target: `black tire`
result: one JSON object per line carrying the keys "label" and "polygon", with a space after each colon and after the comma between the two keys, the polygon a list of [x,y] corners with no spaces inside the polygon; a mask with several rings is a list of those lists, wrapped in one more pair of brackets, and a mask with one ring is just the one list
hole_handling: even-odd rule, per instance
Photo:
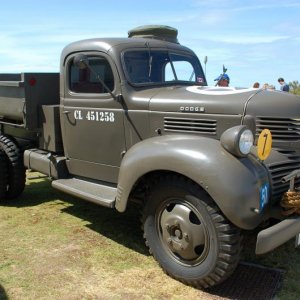
{"label": "black tire", "polygon": [[194,287],[201,288],[208,288],[220,283],[228,277],[235,269],[240,259],[241,241],[240,231],[225,218],[218,207],[207,194],[197,185],[182,177],[174,175],[167,178],[160,178],[153,184],[147,201],[144,207],[142,219],[145,240],[150,252],[158,262],[164,271],[172,277]]}
{"label": "black tire", "polygon": [[6,199],[11,199],[15,198],[20,195],[23,191],[25,187],[25,170],[23,162],[23,158],[22,153],[19,148],[15,141],[9,137],[1,134],[0,139],[0,147],[5,153],[7,157],[8,161],[8,184],[6,194]]}
{"label": "black tire", "polygon": [[6,199],[5,198],[7,190],[8,180],[8,165],[6,156],[2,149],[1,151],[0,149],[0,200]]}

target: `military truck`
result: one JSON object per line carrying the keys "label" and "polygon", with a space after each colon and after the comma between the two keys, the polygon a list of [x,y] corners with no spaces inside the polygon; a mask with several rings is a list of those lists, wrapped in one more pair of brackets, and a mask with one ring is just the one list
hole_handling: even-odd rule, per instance
{"label": "military truck", "polygon": [[49,176],[53,188],[94,203],[123,212],[134,203],[139,203],[142,213],[142,226],[147,246],[164,271],[174,278],[195,287],[208,288],[221,282],[233,272],[239,261],[242,245],[241,240],[244,232],[260,228],[257,238],[256,254],[264,254],[295,237],[299,242],[300,218],[296,213],[287,215],[280,205],[282,195],[297,188],[300,164],[300,98],[294,95],[277,91],[208,86],[199,60],[193,51],[181,45],[177,38],[177,30],[167,26],[143,26],[129,31],[128,37],[90,39],[72,43],[62,50],[59,73],[0,74],[0,200],[7,200],[18,197],[25,188],[25,169],[33,170]]}

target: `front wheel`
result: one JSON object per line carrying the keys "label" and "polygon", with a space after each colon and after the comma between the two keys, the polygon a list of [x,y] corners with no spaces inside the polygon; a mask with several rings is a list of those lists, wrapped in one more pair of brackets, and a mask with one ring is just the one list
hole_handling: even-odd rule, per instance
{"label": "front wheel", "polygon": [[143,215],[143,226],[146,243],[150,251],[166,273],[176,279],[193,286],[203,288],[207,288],[218,284],[228,277],[234,270],[239,262],[241,238],[240,231],[225,218],[218,207],[207,194],[197,185],[182,177],[176,176],[171,176],[167,178],[161,178],[156,182],[152,186],[148,200],[144,206]]}

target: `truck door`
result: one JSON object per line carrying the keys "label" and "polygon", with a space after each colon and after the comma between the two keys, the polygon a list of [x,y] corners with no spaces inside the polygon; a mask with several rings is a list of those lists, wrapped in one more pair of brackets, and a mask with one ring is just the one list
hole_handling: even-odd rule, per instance
{"label": "truck door", "polygon": [[86,53],[93,72],[88,68],[80,69],[74,64],[73,60],[74,56],[68,57],[65,64],[64,84],[61,108],[61,118],[63,141],[68,169],[71,174],[116,183],[123,151],[125,150],[124,127],[124,115],[122,107],[102,85],[96,75],[102,79],[115,96],[117,95],[120,88],[116,67],[105,53],[90,53]]}

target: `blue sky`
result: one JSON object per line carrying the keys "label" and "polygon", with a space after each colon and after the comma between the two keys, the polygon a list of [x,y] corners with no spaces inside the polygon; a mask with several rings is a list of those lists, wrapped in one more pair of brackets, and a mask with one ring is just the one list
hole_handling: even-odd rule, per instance
{"label": "blue sky", "polygon": [[230,0],[200,0],[104,1],[87,0],[89,1],[66,0],[36,1],[32,0],[20,1],[1,1],[0,20],[0,73],[43,72],[58,72],[60,53],[64,46],[71,42],[81,39],[99,37],[125,37],[130,29],[139,26],[149,24],[169,25],[178,29],[178,38],[180,43],[194,50],[203,64],[204,56],[208,57],[206,68],[206,74],[209,85],[215,84],[213,80],[222,72],[223,63],[231,80],[231,86],[251,87],[254,81],[272,84],[279,88],[277,81],[278,77],[284,77],[287,82],[300,79],[300,1],[292,0],[279,1],[277,0],[253,1]]}

